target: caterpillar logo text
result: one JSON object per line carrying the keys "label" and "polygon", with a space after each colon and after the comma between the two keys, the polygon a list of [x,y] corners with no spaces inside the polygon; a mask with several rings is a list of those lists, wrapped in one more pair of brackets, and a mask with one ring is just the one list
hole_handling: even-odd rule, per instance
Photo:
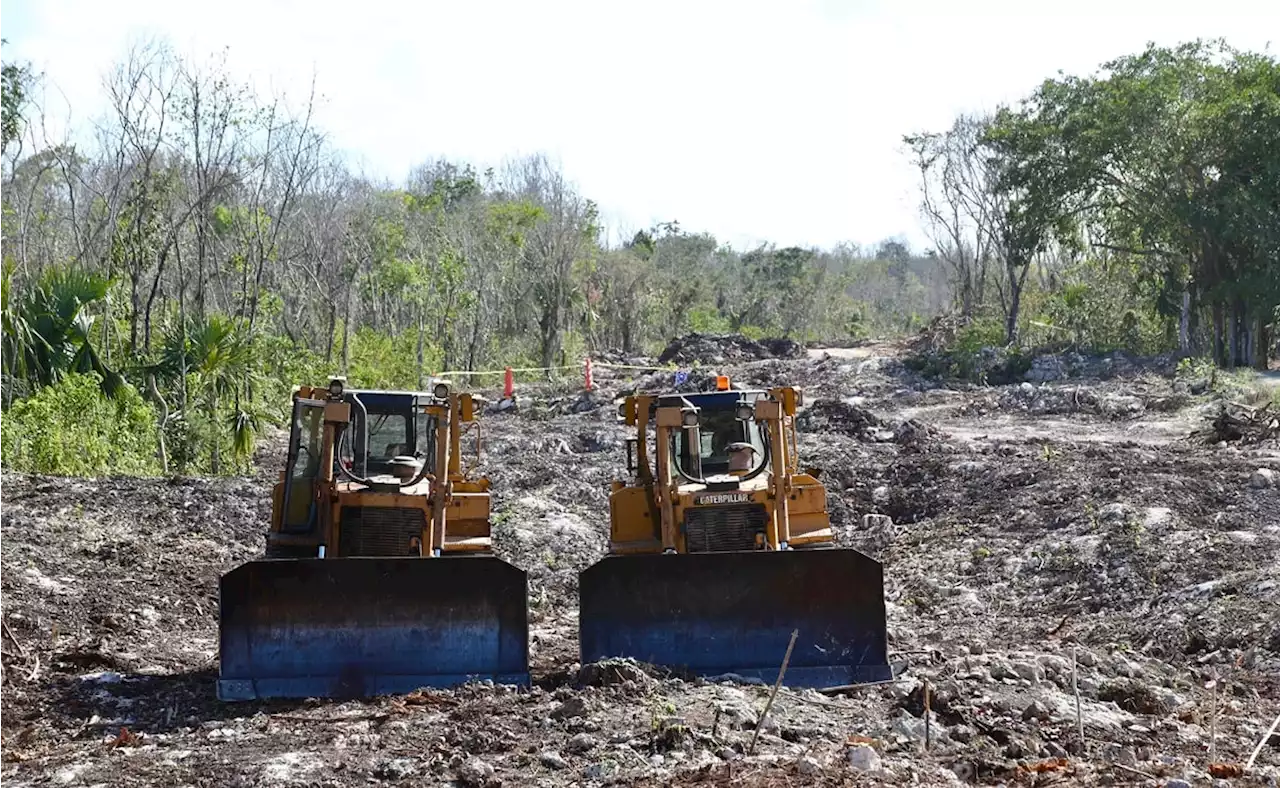
{"label": "caterpillar logo text", "polygon": [[749,500],[747,492],[733,492],[731,493],[712,493],[700,495],[696,499],[696,503],[700,505],[731,504],[745,503]]}

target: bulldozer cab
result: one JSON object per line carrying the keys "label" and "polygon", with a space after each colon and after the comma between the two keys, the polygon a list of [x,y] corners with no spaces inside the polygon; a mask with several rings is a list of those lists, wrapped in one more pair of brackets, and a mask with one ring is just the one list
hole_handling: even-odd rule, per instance
{"label": "bulldozer cab", "polygon": [[[418,467],[434,467],[438,418],[425,411],[430,398],[426,393],[347,390],[340,400],[351,405],[351,421],[335,454],[335,476],[345,470],[362,478],[372,478],[395,475],[397,458],[412,457]],[[281,532],[295,534],[308,533],[315,527],[317,514],[315,509],[316,485],[320,483],[325,399],[295,398],[284,482]]]}
{"label": "bulldozer cab", "polygon": [[711,476],[727,474],[737,469],[731,467],[731,453],[740,444],[749,444],[751,460],[745,471],[745,475],[754,476],[767,469],[769,464],[768,440],[766,426],[754,418],[754,402],[766,393],[759,391],[730,391],[712,393],[659,397],[658,407],[693,407],[699,410],[699,428],[695,444],[694,431],[682,430],[677,432],[672,443],[673,470],[688,482],[699,483]]}
{"label": "bulldozer cab", "polygon": [[436,418],[424,410],[430,398],[426,394],[378,391],[354,391],[344,394],[344,400],[353,404],[349,446],[342,446],[341,461],[346,461],[348,469],[355,467],[361,477],[390,474],[394,471],[391,462],[395,457],[408,456],[428,466],[434,466]]}

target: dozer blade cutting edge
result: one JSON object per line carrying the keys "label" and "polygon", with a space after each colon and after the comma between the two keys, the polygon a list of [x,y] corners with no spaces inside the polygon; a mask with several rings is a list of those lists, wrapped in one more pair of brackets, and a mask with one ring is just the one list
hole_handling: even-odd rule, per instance
{"label": "dozer blade cutting edge", "polygon": [[799,632],[783,683],[799,687],[824,687],[892,680],[888,657],[882,567],[876,560],[849,548],[772,552],[738,552],[668,555],[610,556],[583,571],[580,577],[580,645],[583,664],[611,657],[625,657],[702,676],[733,674],[774,682],[794,630]]}
{"label": "dozer blade cutting edge", "polygon": [[220,700],[317,697],[351,698],[408,692],[418,688],[454,686],[473,679],[490,679],[499,683],[529,683],[527,635],[527,580],[523,571],[494,556],[256,560],[224,574],[220,586]]}

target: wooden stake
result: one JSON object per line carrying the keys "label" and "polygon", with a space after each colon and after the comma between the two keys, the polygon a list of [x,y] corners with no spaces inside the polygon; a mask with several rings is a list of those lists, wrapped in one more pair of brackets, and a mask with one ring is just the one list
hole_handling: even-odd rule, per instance
{"label": "wooden stake", "polygon": [[930,749],[931,741],[931,697],[930,684],[928,678],[923,678],[923,691],[925,732],[924,747],[927,752]]}
{"label": "wooden stake", "polygon": [[1086,745],[1082,715],[1081,700],[1079,689],[1078,676],[1078,647],[1073,647],[1072,674],[1072,682],[1075,701],[1077,729],[1080,745],[1080,755],[1083,757],[1086,753]]}
{"label": "wooden stake", "polygon": [[1209,753],[1209,761],[1212,763],[1216,762],[1216,745],[1217,725],[1218,703],[1218,678],[1215,670],[1211,685],[1211,706],[1210,715],[1211,735]]}
{"label": "wooden stake", "polygon": [[793,631],[789,644],[779,671],[778,677],[756,726],[749,748],[749,754],[754,754],[758,737],[776,696],[781,686],[798,634],[798,629]]}

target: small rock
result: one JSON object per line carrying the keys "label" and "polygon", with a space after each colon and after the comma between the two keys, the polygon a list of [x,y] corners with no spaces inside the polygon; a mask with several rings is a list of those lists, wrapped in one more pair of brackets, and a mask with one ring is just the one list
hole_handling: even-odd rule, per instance
{"label": "small rock", "polygon": [[1034,683],[1038,682],[1044,678],[1044,668],[1036,662],[1014,662],[1012,666],[1013,671],[1018,677]]}
{"label": "small rock", "polygon": [[865,744],[860,744],[847,748],[847,759],[851,767],[859,771],[868,772],[875,772],[880,770],[880,758],[877,752],[871,747]]}
{"label": "small rock", "polygon": [[459,781],[470,788],[486,788],[494,777],[495,771],[494,767],[479,758],[471,758],[457,768],[456,775]]}
{"label": "small rock", "polygon": [[548,750],[541,753],[539,759],[541,764],[546,767],[553,769],[563,769],[568,767],[568,763],[559,752],[552,750]]}
{"label": "small rock", "polygon": [[379,764],[373,771],[375,777],[388,780],[403,780],[416,774],[417,766],[410,758],[395,758]]}
{"label": "small rock", "polygon": [[661,767],[665,764],[666,760],[665,756],[658,754],[653,754],[648,760],[648,762],[652,767],[657,768]]}
{"label": "small rock", "polygon": [[1191,785],[1188,781],[1181,779],[1171,779],[1164,783],[1164,788],[1192,788]]}
{"label": "small rock", "polygon": [[587,706],[585,701],[580,697],[576,696],[572,696],[567,698],[551,711],[550,716],[553,719],[566,719],[583,716],[587,713]]}
{"label": "small rock", "polygon": [[873,489],[872,494],[872,499],[875,504],[880,505],[887,504],[890,500],[890,492],[888,486],[882,485]]}
{"label": "small rock", "polygon": [[568,751],[574,753],[585,753],[598,746],[598,740],[589,734],[585,733],[580,733],[573,736],[569,741],[567,745]]}
{"label": "small rock", "polygon": [[1120,655],[1115,655],[1109,662],[1109,666],[1113,674],[1119,676],[1133,678],[1138,677],[1142,675],[1142,667]]}
{"label": "small rock", "polygon": [[617,766],[614,762],[605,761],[589,765],[584,771],[584,776],[590,780],[603,780],[614,774],[617,770]]}
{"label": "small rock", "polygon": [[823,771],[823,767],[817,760],[810,756],[803,756],[797,763],[797,769],[800,774],[808,776],[815,776],[819,774]]}
{"label": "small rock", "polygon": [[716,754],[721,759],[727,761],[736,760],[742,756],[734,749],[726,746],[719,749]]}
{"label": "small rock", "polygon": [[862,530],[869,531],[876,529],[887,529],[893,527],[893,520],[889,515],[881,514],[864,514],[862,518]]}
{"label": "small rock", "polygon": [[1269,468],[1260,468],[1253,473],[1250,479],[1250,486],[1256,489],[1263,489],[1276,486],[1276,475],[1275,471]]}
{"label": "small rock", "polygon": [[997,680],[1019,678],[1018,674],[1014,671],[1013,667],[1007,660],[1000,658],[994,658],[990,661],[989,670],[991,677]]}
{"label": "small rock", "polygon": [[1113,522],[1117,522],[1125,520],[1129,513],[1128,507],[1124,503],[1115,502],[1103,506],[1099,511],[1099,515],[1104,521]]}
{"label": "small rock", "polygon": [[717,716],[731,728],[742,730],[754,728],[758,720],[757,715],[744,700],[743,702],[736,702],[722,703],[717,708]]}
{"label": "small rock", "polygon": [[925,719],[913,717],[909,712],[902,711],[892,726],[892,731],[904,739],[918,741],[925,741]]}
{"label": "small rock", "polygon": [[965,743],[971,741],[976,733],[974,729],[968,725],[960,724],[950,728],[949,733],[950,738],[958,742]]}
{"label": "small rock", "polygon": [[1022,720],[1027,721],[1034,720],[1044,722],[1049,721],[1051,717],[1050,711],[1044,704],[1039,701],[1034,701],[1025,708],[1022,713]]}

